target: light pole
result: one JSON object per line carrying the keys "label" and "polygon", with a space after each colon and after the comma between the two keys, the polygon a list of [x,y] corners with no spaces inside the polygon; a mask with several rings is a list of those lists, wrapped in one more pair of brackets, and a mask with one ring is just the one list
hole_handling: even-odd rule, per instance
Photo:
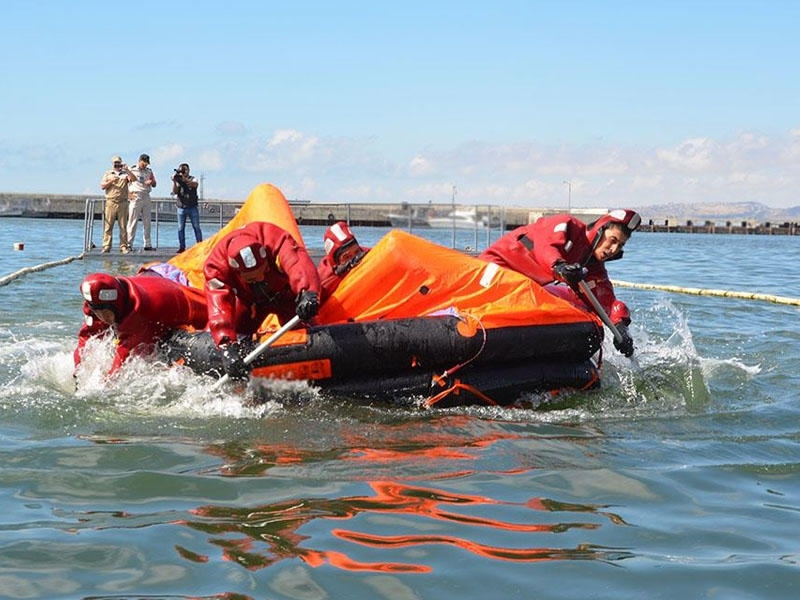
{"label": "light pole", "polygon": [[565,180],[563,180],[563,183],[568,185],[568,214],[572,213],[571,212],[571,181]]}

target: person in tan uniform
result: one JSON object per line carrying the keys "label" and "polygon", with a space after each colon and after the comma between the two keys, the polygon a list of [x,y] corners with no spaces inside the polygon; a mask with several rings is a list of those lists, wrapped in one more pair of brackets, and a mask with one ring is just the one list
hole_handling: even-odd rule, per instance
{"label": "person in tan uniform", "polygon": [[125,254],[130,252],[130,246],[127,233],[127,226],[129,206],[128,196],[130,183],[136,180],[136,176],[127,166],[119,155],[113,155],[112,160],[112,168],[106,171],[101,180],[100,187],[105,193],[104,227],[103,231],[102,252],[106,253],[110,251],[113,241],[113,229],[115,220],[119,225],[120,251]]}
{"label": "person in tan uniform", "polygon": [[127,229],[129,248],[135,243],[138,220],[142,219],[143,241],[143,250],[148,251],[154,250],[151,240],[151,200],[150,195],[152,188],[156,187],[156,180],[150,165],[150,158],[148,154],[141,154],[136,165],[130,168],[137,179],[129,185],[129,209]]}

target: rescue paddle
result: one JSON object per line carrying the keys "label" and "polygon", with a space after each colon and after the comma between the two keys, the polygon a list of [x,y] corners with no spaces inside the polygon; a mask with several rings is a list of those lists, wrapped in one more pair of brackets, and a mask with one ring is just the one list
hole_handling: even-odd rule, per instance
{"label": "rescue paddle", "polygon": [[622,334],[619,331],[599,302],[594,294],[584,280],[580,280],[578,284],[582,292],[590,303],[596,313],[613,334],[615,339],[619,342],[621,342],[623,338]]}
{"label": "rescue paddle", "polygon": [[[274,333],[270,337],[260,344],[243,359],[244,365],[249,365],[271,345],[300,322],[300,317],[296,315]],[[216,391],[229,380],[229,376],[225,374],[216,382],[211,391]]]}
{"label": "rescue paddle", "polygon": [[[623,335],[612,321],[587,284],[583,279],[578,284],[582,292],[591,304],[596,313],[607,327],[610,329],[616,341],[620,343],[623,339]],[[631,354],[630,359],[635,365],[633,354]]]}

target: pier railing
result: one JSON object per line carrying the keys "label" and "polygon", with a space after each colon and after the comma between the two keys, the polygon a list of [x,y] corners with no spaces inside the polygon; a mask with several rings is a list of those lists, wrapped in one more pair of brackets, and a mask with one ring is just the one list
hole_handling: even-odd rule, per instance
{"label": "pier railing", "polygon": [[[402,204],[386,205],[343,203],[315,203],[289,200],[289,204],[299,225],[310,225],[327,226],[341,220],[352,226],[367,227],[394,227],[418,234],[433,229],[451,231],[451,247],[456,247],[457,234],[461,244],[465,234],[473,236],[472,249],[487,246],[508,229],[526,222],[527,213],[512,212],[505,207],[489,205],[462,205]],[[198,205],[201,224],[213,224],[217,231],[233,218],[244,202],[216,201],[201,201]],[[94,248],[95,221],[99,221],[101,230],[106,200],[101,197],[89,197],[85,199],[84,220],[84,252],[88,252]],[[151,229],[154,246],[160,247],[159,235],[160,225],[178,223],[174,200],[166,199],[152,199],[151,204]]]}
{"label": "pier railing", "polygon": [[[320,203],[296,200],[288,200],[299,225],[314,225],[327,226],[339,220],[345,221],[352,226],[365,227],[395,227],[419,234],[429,229],[450,230],[452,247],[456,247],[457,231],[462,242],[465,230],[473,234],[472,248],[484,247],[508,230],[526,224],[542,214],[554,214],[562,211],[551,209],[532,210],[484,204],[464,205],[420,203],[375,204],[371,203]],[[754,221],[696,222],[691,221],[681,222],[671,218],[663,220],[650,219],[642,223],[639,230],[648,232],[767,235],[800,235],[800,224],[796,222],[758,223]],[[244,202],[212,200],[203,200],[198,204],[201,222],[221,229],[237,212]],[[151,220],[155,242],[158,247],[159,224],[177,223],[177,217],[174,199],[159,198],[152,200]],[[97,196],[85,199],[84,218],[85,222],[84,251],[89,251],[92,247],[95,219],[103,220],[104,198]],[[587,221],[596,218],[597,214],[580,214],[574,210],[574,215]]]}

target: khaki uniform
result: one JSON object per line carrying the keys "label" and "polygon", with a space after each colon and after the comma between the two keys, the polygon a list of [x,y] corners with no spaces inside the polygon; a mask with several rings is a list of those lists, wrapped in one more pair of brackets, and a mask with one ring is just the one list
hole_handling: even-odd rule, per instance
{"label": "khaki uniform", "polygon": [[103,176],[104,181],[114,180],[105,190],[105,197],[104,224],[102,245],[104,250],[109,251],[113,242],[113,229],[115,220],[119,223],[120,237],[120,249],[130,249],[127,232],[129,205],[128,195],[129,181],[126,173],[110,168]]}

